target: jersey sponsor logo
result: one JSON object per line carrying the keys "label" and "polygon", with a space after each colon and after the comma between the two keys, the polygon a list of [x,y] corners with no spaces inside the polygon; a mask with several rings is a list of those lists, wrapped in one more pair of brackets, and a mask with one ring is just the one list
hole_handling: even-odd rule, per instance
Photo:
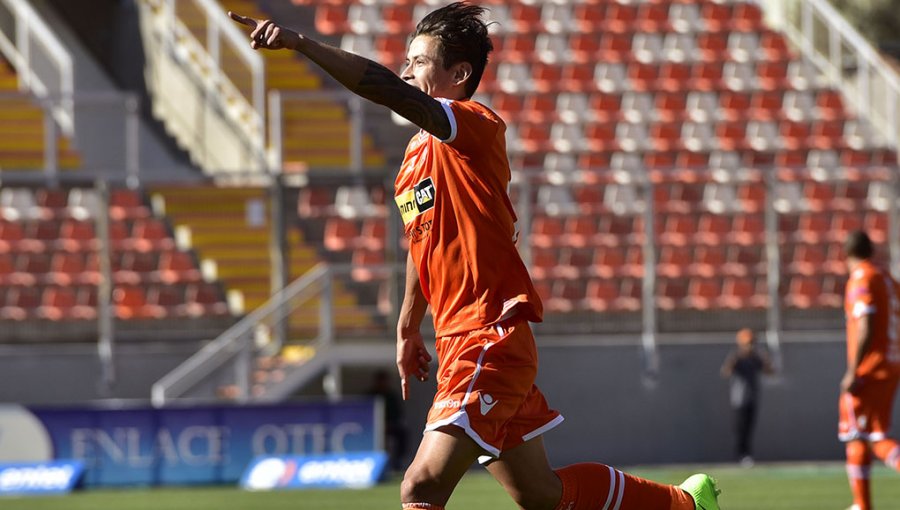
{"label": "jersey sponsor logo", "polygon": [[396,196],[395,200],[401,214],[402,219],[405,225],[410,223],[417,216],[434,207],[435,199],[435,188],[432,179],[428,177],[415,185],[413,189],[408,190]]}
{"label": "jersey sponsor logo", "polygon": [[488,394],[479,394],[480,408],[481,414],[484,415],[488,414],[498,401],[494,399],[492,395]]}
{"label": "jersey sponsor logo", "polygon": [[436,402],[432,405],[436,409],[458,408],[462,406],[460,400],[454,399],[448,399]]}

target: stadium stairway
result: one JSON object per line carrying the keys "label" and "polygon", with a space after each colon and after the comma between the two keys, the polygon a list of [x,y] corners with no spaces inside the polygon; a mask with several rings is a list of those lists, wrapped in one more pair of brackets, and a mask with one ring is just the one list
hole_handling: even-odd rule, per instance
{"label": "stadium stairway", "polygon": [[[346,105],[327,99],[301,99],[285,98],[283,102],[283,163],[285,172],[303,171],[309,168],[345,169],[350,168],[350,121]],[[285,92],[313,92],[326,90],[322,77],[309,62],[287,51],[264,51],[267,90],[279,90]],[[203,15],[187,2],[178,2],[178,15],[201,42],[206,39],[206,28]],[[262,20],[271,16],[260,8],[259,3],[252,0],[219,0],[224,12],[231,11]],[[366,134],[363,141],[363,166],[370,168],[382,168],[385,163],[385,155],[374,143],[371,136]],[[223,68],[228,76],[239,76],[241,73],[229,73],[229,70],[243,65],[236,55],[226,52],[223,56]],[[247,97],[251,97],[251,85],[248,81],[234,83]],[[283,23],[294,27],[295,20],[284,19]]]}
{"label": "stadium stairway", "polygon": [[[29,94],[20,91],[16,71],[5,58],[0,57],[0,170],[23,170],[40,171],[44,169],[45,117],[44,110],[36,104]],[[73,146],[72,141],[60,134],[57,138],[57,155],[60,170],[72,170],[81,167],[82,163],[80,154]]]}
{"label": "stadium stairway", "polygon": [[[205,270],[214,273],[229,291],[229,298],[242,313],[251,312],[270,298],[271,267],[269,253],[270,232],[269,225],[270,214],[266,192],[263,188],[158,187],[153,189],[154,208],[164,210],[175,226],[179,243],[189,244],[204,261]],[[356,297],[338,283],[336,287],[334,300],[336,328],[342,332],[371,325],[371,318],[365,309],[358,307]],[[289,228],[287,235],[289,258],[289,281],[301,276],[320,261],[314,248],[308,246],[298,228]],[[308,339],[317,334],[319,322],[319,302],[315,300],[290,317],[291,338]]]}

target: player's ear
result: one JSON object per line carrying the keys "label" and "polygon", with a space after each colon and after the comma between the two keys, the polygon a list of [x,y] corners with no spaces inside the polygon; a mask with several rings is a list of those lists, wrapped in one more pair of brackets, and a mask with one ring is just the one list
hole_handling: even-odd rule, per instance
{"label": "player's ear", "polygon": [[454,67],[454,71],[453,75],[454,85],[459,85],[464,83],[472,74],[472,66],[470,63],[463,61],[464,62],[457,63]]}

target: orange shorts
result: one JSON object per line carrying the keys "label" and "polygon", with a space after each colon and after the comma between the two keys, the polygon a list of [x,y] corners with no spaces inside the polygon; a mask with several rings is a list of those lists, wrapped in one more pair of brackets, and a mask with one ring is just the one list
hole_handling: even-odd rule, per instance
{"label": "orange shorts", "polygon": [[879,441],[885,438],[890,428],[894,397],[898,386],[898,378],[877,380],[867,380],[856,394],[842,393],[840,399],[839,439],[846,442],[856,440]]}
{"label": "orange shorts", "polygon": [[537,353],[534,339],[528,321],[513,319],[496,325],[458,335],[439,338],[436,343],[438,357],[437,392],[427,418],[426,432],[448,425],[455,425],[463,429],[489,456],[481,458],[482,462],[489,461],[510,449],[551,429],[564,420],[560,413],[549,408],[545,398],[534,383],[537,371]]}

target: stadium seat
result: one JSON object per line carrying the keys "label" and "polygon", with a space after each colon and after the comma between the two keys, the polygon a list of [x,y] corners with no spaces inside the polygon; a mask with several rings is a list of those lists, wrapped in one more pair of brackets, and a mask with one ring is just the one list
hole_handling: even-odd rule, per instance
{"label": "stadium seat", "polygon": [[534,246],[543,247],[554,247],[565,231],[563,219],[536,212],[532,222],[531,242]]}
{"label": "stadium seat", "polygon": [[732,224],[733,228],[727,238],[730,242],[742,245],[751,245],[760,244],[763,239],[765,230],[763,218],[761,214],[752,214],[748,213],[735,215]]}
{"label": "stadium seat", "polygon": [[61,221],[59,232],[59,237],[55,243],[57,248],[71,252],[88,251],[92,251],[99,248],[99,241],[96,235],[93,223],[91,221],[69,218]]}
{"label": "stadium seat", "polygon": [[360,245],[360,225],[358,221],[339,217],[333,217],[326,220],[324,231],[324,245],[328,250],[335,251],[352,250]]}
{"label": "stadium seat", "polygon": [[83,220],[96,218],[104,209],[100,198],[95,190],[86,188],[73,188],[68,195],[68,214],[77,219]]}
{"label": "stadium seat", "polygon": [[221,295],[221,292],[216,284],[201,282],[187,285],[185,293],[185,304],[183,308],[185,314],[192,317],[204,315],[228,315],[228,306]]}
{"label": "stadium seat", "polygon": [[147,302],[151,305],[160,307],[164,309],[167,316],[177,317],[183,313],[182,307],[185,303],[184,294],[184,287],[179,285],[166,285],[152,285],[147,292]]}
{"label": "stadium seat", "polygon": [[718,307],[721,301],[722,293],[722,280],[715,278],[692,278],[688,284],[687,295],[683,301],[684,307],[692,309],[705,310]]}
{"label": "stadium seat", "polygon": [[63,217],[66,213],[66,209],[68,197],[68,191],[63,189],[53,188],[39,188],[34,192],[36,206],[43,209],[42,217],[48,218],[53,217]]}
{"label": "stadium seat", "polygon": [[606,17],[606,4],[597,2],[577,2],[572,5],[572,17],[574,28],[577,32],[591,34],[600,32],[605,27]]}
{"label": "stadium seat", "polygon": [[700,14],[700,9],[698,3],[690,3],[674,2],[670,4],[668,15],[668,21],[673,30],[680,33],[685,33],[691,35],[696,32],[700,32],[704,26]]}
{"label": "stadium seat", "polygon": [[8,221],[20,221],[41,218],[42,208],[38,207],[33,192],[27,188],[15,188],[7,187],[0,190],[0,217]]}
{"label": "stadium seat", "polygon": [[560,248],[557,254],[558,256],[556,267],[552,272],[555,277],[571,279],[584,278],[591,272],[593,248],[575,247],[567,247]]}
{"label": "stadium seat", "polygon": [[586,284],[584,280],[580,279],[560,279],[553,282],[551,286],[551,295],[549,299],[545,301],[545,306],[548,311],[566,313],[580,310],[585,308],[586,302]]}
{"label": "stadium seat", "polygon": [[318,32],[326,35],[343,34],[350,30],[350,25],[348,19],[348,11],[346,6],[342,5],[335,5],[323,4],[316,7],[315,20],[315,27]]}
{"label": "stadium seat", "polygon": [[722,288],[722,295],[717,301],[718,306],[724,308],[737,310],[742,309],[759,309],[767,307],[768,299],[764,284],[766,280],[750,276],[748,277],[727,277],[723,279]]}
{"label": "stadium seat", "polygon": [[137,191],[126,189],[114,189],[110,191],[109,204],[109,217],[114,220],[145,218],[150,217],[150,210],[144,203],[141,194]]}
{"label": "stadium seat", "polygon": [[169,284],[189,282],[198,282],[201,278],[200,270],[195,266],[193,255],[189,252],[174,250],[163,251],[159,256],[158,263],[154,276],[156,280]]}
{"label": "stadium seat", "polygon": [[92,320],[96,319],[97,311],[94,307],[79,305],[77,299],[77,293],[75,288],[66,286],[52,286],[44,289],[41,299],[41,305],[36,310],[36,316],[39,318],[55,321],[72,319],[77,320]]}
{"label": "stadium seat", "polygon": [[790,261],[787,266],[788,270],[792,273],[811,276],[820,272],[823,265],[827,261],[826,252],[826,247],[820,244],[811,245],[809,244],[799,244],[793,248],[793,252]]}
{"label": "stadium seat", "polygon": [[383,267],[385,263],[384,250],[357,249],[353,252],[351,260],[352,268],[351,273],[351,277],[354,281],[359,282],[380,281],[390,277],[390,270]]}
{"label": "stadium seat", "polygon": [[691,263],[693,258],[692,253],[694,251],[693,247],[686,246],[666,245],[661,245],[656,270],[660,275],[671,278],[678,278],[688,274],[688,268]]}
{"label": "stadium seat", "polygon": [[656,306],[663,310],[673,310],[681,307],[688,296],[688,282],[685,278],[660,278],[657,282],[657,287]]}
{"label": "stadium seat", "polygon": [[169,250],[174,249],[174,240],[170,234],[168,227],[162,219],[152,218],[140,218],[133,221],[131,235],[134,248],[139,251],[164,250]]}
{"label": "stadium seat", "polygon": [[783,298],[784,305],[791,308],[807,309],[818,305],[822,294],[820,277],[802,276],[794,276],[788,278],[787,286],[788,290],[787,294]]}
{"label": "stadium seat", "polygon": [[717,245],[726,241],[731,232],[732,226],[732,216],[724,214],[711,214],[703,213],[698,218],[696,231],[693,235],[693,241],[698,244],[707,245]]}
{"label": "stadium seat", "polygon": [[301,218],[310,218],[331,216],[334,212],[334,193],[332,189],[317,187],[305,187],[300,190],[298,198],[298,213]]}
{"label": "stadium seat", "polygon": [[639,281],[631,279],[610,280],[593,278],[587,281],[585,304],[588,309],[599,312],[612,311],[636,311],[640,309],[640,298],[634,295],[640,296],[640,288]]}
{"label": "stadium seat", "polygon": [[21,321],[32,317],[36,314],[36,309],[40,306],[41,294],[41,288],[33,286],[13,286],[6,289],[6,297],[5,302],[0,309],[0,319]]}
{"label": "stadium seat", "polygon": [[710,278],[723,272],[727,259],[727,250],[725,246],[717,244],[716,245],[700,244],[693,251],[693,256],[686,273],[690,276],[695,276],[705,278]]}

